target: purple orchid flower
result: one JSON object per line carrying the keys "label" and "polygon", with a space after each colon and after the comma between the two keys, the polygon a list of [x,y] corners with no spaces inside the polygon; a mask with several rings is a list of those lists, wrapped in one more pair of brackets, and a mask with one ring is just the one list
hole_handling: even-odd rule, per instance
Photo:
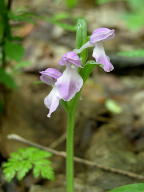
{"label": "purple orchid flower", "polygon": [[53,88],[49,94],[45,97],[44,102],[45,106],[49,109],[49,113],[48,113],[47,117],[50,117],[52,113],[56,110],[59,104],[59,102],[61,98],[61,97],[57,88],[55,85],[55,83],[57,80],[62,74],[61,72],[56,69],[52,68],[49,68],[44,71],[42,71],[40,72],[41,76],[40,75],[40,80],[47,84],[52,86]]}
{"label": "purple orchid flower", "polygon": [[59,101],[62,99],[66,101],[68,101],[72,99],[75,95],[78,91],[79,92],[83,84],[83,80],[81,76],[79,75],[78,71],[78,67],[81,67],[81,62],[79,56],[74,52],[69,52],[65,54],[64,54],[59,63],[61,65],[65,65],[66,67],[65,71],[62,73],[56,69],[52,68],[49,68],[44,71],[41,71],[40,74],[41,74],[40,79],[45,83],[52,86],[53,88],[49,94],[44,100],[45,107],[46,106],[49,110],[49,112],[47,116],[50,117],[52,113],[56,110],[59,104]]}
{"label": "purple orchid flower", "polygon": [[63,99],[63,100],[68,101],[72,99],[75,95],[78,91],[79,92],[83,84],[83,80],[81,76],[79,75],[78,71],[78,67],[81,67],[81,61],[79,57],[76,53],[71,51],[71,52],[64,54],[59,63],[61,65],[65,65],[66,67],[65,71],[63,73],[59,79],[58,77],[56,84],[55,84],[57,88],[58,89],[60,94]]}
{"label": "purple orchid flower", "polygon": [[103,69],[105,70],[103,71],[109,72],[113,70],[114,68],[110,61],[109,57],[106,54],[104,48],[102,44],[103,41],[108,40],[114,37],[115,33],[116,32],[112,29],[113,30],[106,28],[99,28],[95,30],[94,30],[91,36],[90,35],[90,40],[86,43],[79,49],[73,50],[76,52],[74,53],[79,53],[83,51],[86,48],[90,47],[94,47],[92,56],[94,57],[97,63],[101,64]]}

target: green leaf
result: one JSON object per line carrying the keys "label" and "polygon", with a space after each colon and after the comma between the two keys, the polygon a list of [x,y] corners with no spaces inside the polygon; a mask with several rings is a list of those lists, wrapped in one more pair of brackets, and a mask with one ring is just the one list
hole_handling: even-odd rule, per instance
{"label": "green leaf", "polygon": [[23,11],[19,12],[9,12],[8,16],[10,17],[8,18],[14,21],[24,22],[31,23],[35,22],[35,21],[38,16],[37,16],[34,14],[29,12]]}
{"label": "green leaf", "polygon": [[75,30],[76,32],[76,26],[74,25],[69,24],[65,23],[61,22],[63,21],[56,20],[53,18],[45,18],[45,21],[49,22],[53,24],[57,25],[62,28],[66,30],[74,32]]}
{"label": "green leaf", "polygon": [[18,180],[22,180],[31,169],[33,169],[34,178],[35,177],[39,177],[41,176],[43,178],[53,180],[54,178],[54,173],[52,165],[51,166],[51,161],[47,159],[47,158],[51,157],[51,153],[35,148],[31,147],[30,148],[26,148],[18,150],[18,152],[11,153],[10,157],[7,162],[3,163],[2,168],[3,166],[3,172],[6,180],[9,181],[11,181],[15,176]]}
{"label": "green leaf", "polygon": [[[76,38],[76,48],[79,49],[83,44],[87,42],[88,39],[87,34],[87,24],[85,20],[86,19],[78,19],[77,25]],[[87,59],[87,54],[88,56],[87,49],[83,50],[80,54],[80,56],[82,60],[83,65],[84,65]]]}
{"label": "green leaf", "polygon": [[6,57],[7,55],[9,58],[18,62],[21,61],[22,57],[23,59],[24,53],[24,47],[23,49],[22,45],[9,41],[6,41],[5,48]]}
{"label": "green leaf", "polygon": [[1,68],[0,69],[0,83],[4,84],[6,87],[12,89],[17,87],[17,86],[14,80],[10,74],[5,71]]}
{"label": "green leaf", "polygon": [[39,162],[35,162],[35,167],[34,165],[33,173],[36,178],[41,176],[43,178],[51,180],[54,180],[54,173],[53,169],[51,165],[51,162],[47,160]]}
{"label": "green leaf", "polygon": [[41,171],[41,166],[35,165],[37,166],[34,166],[33,170],[33,174],[35,178],[36,178],[40,177]]}
{"label": "green leaf", "polygon": [[144,183],[138,183],[136,184],[132,184],[119,187],[108,192],[144,192]]}
{"label": "green leaf", "polygon": [[87,24],[85,20],[86,19],[78,19],[77,24],[76,39],[76,48],[79,49],[87,40]]}
{"label": "green leaf", "polygon": [[4,176],[5,180],[7,180],[9,182],[14,178],[15,174],[15,170],[12,168],[5,168],[3,172],[4,172]]}
{"label": "green leaf", "polygon": [[18,169],[17,176],[18,180],[22,180],[24,177],[29,171],[32,167],[32,163],[31,162],[26,160],[27,161],[22,161],[21,164],[21,168]]}
{"label": "green leaf", "polygon": [[60,20],[71,18],[71,15],[65,12],[60,12],[62,13],[58,13],[53,16],[52,19],[55,20],[59,21]]}
{"label": "green leaf", "polygon": [[143,28],[144,23],[144,19],[142,18],[144,18],[144,14],[143,10],[141,11],[130,13],[128,13],[123,16],[123,18],[129,28],[129,29],[134,30],[139,30],[142,26]]}
{"label": "green leaf", "polygon": [[64,0],[66,1],[66,5],[70,8],[74,8],[78,3],[78,0]]}
{"label": "green leaf", "polygon": [[139,11],[139,10],[143,9],[144,5],[144,1],[142,0],[126,0],[129,4],[132,9],[135,10]]}
{"label": "green leaf", "polygon": [[111,99],[110,99],[106,100],[106,101],[105,105],[107,109],[113,113],[118,114],[122,112],[122,108],[121,107],[118,103]]}
{"label": "green leaf", "polygon": [[30,66],[32,64],[28,61],[20,61],[22,62],[18,62],[14,67],[14,70],[16,70],[20,69],[24,67]]}
{"label": "green leaf", "polygon": [[126,51],[119,52],[118,55],[122,56],[133,57],[144,57],[144,49],[139,49],[141,50]]}
{"label": "green leaf", "polygon": [[55,176],[54,178],[54,172],[52,168],[50,167],[44,167],[41,171],[41,176],[46,179],[53,180],[54,180]]}

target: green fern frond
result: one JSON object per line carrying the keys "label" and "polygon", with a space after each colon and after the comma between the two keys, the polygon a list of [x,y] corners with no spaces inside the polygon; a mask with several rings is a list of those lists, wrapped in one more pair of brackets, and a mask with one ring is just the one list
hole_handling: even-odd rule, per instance
{"label": "green fern frond", "polygon": [[9,182],[15,177],[19,180],[22,180],[30,170],[32,170],[34,177],[39,178],[37,177],[41,177],[45,179],[54,180],[54,171],[52,166],[52,162],[47,159],[53,155],[50,153],[36,148],[30,147],[31,148],[26,148],[20,149],[16,152],[10,154],[10,157],[7,162],[3,163],[3,171],[5,179]]}

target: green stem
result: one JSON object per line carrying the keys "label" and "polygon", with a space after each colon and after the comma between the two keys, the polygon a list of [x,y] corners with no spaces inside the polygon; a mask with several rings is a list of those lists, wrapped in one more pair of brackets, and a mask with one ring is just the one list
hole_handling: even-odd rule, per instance
{"label": "green stem", "polygon": [[1,44],[2,50],[2,67],[5,68],[6,68],[6,56],[4,48],[6,41],[7,40],[11,38],[11,30],[9,22],[8,13],[9,9],[10,10],[12,2],[12,0],[11,1],[9,0],[8,2],[8,6],[6,5],[5,0],[0,0],[0,16],[2,17],[2,21],[4,28],[2,40]]}
{"label": "green stem", "polygon": [[[11,27],[9,21],[8,12],[10,11],[12,4],[12,0],[7,0],[9,1],[4,0],[0,0],[0,16],[3,27],[3,32],[0,44],[1,48],[1,56],[2,54],[1,63],[2,63],[1,68],[3,68],[5,70],[7,66],[7,62],[6,58],[5,47],[6,41],[11,39]],[[8,94],[8,90],[6,86],[4,86],[4,90],[2,94],[3,101],[4,103],[4,113],[6,116],[7,112],[7,108]]]}
{"label": "green stem", "polygon": [[74,153],[74,133],[75,117],[76,107],[74,106],[73,110],[68,111],[67,116],[68,120],[67,118],[67,130],[66,147],[67,156],[66,161],[66,172],[67,188],[67,192],[73,192],[74,190],[74,165],[73,161]]}
{"label": "green stem", "polygon": [[[78,102],[80,97],[81,91],[78,93],[77,93],[73,99],[67,103],[63,102],[63,105],[66,110],[67,114],[67,129],[66,148],[67,155],[66,162],[66,179],[67,191],[65,192],[74,192],[74,165],[73,161],[74,155],[74,129],[76,117],[76,111],[78,106]],[[77,26],[76,41],[76,48],[80,48],[85,42],[87,39],[87,26],[85,20],[79,18]],[[87,57],[87,50],[80,54],[82,59],[82,63],[85,64]],[[67,0],[68,3],[72,2],[76,2],[76,0],[75,1],[71,0]]]}

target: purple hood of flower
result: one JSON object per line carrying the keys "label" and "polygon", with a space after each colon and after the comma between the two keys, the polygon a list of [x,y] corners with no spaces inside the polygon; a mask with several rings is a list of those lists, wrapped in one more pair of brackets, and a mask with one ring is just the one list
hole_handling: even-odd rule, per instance
{"label": "purple hood of flower", "polygon": [[101,41],[107,40],[113,38],[115,34],[113,33],[116,32],[112,29],[113,30],[106,28],[99,28],[95,30],[94,30],[91,36],[90,37],[90,43],[94,44]]}
{"label": "purple hood of flower", "polygon": [[79,57],[75,52],[71,51],[72,52],[69,52],[63,55],[60,61],[59,62],[60,65],[67,65],[72,64],[78,67],[82,66],[81,65],[81,61]]}
{"label": "purple hood of flower", "polygon": [[53,68],[49,68],[45,70],[40,72],[41,76],[40,75],[40,80],[49,85],[53,85],[56,81],[62,74],[59,70]]}

